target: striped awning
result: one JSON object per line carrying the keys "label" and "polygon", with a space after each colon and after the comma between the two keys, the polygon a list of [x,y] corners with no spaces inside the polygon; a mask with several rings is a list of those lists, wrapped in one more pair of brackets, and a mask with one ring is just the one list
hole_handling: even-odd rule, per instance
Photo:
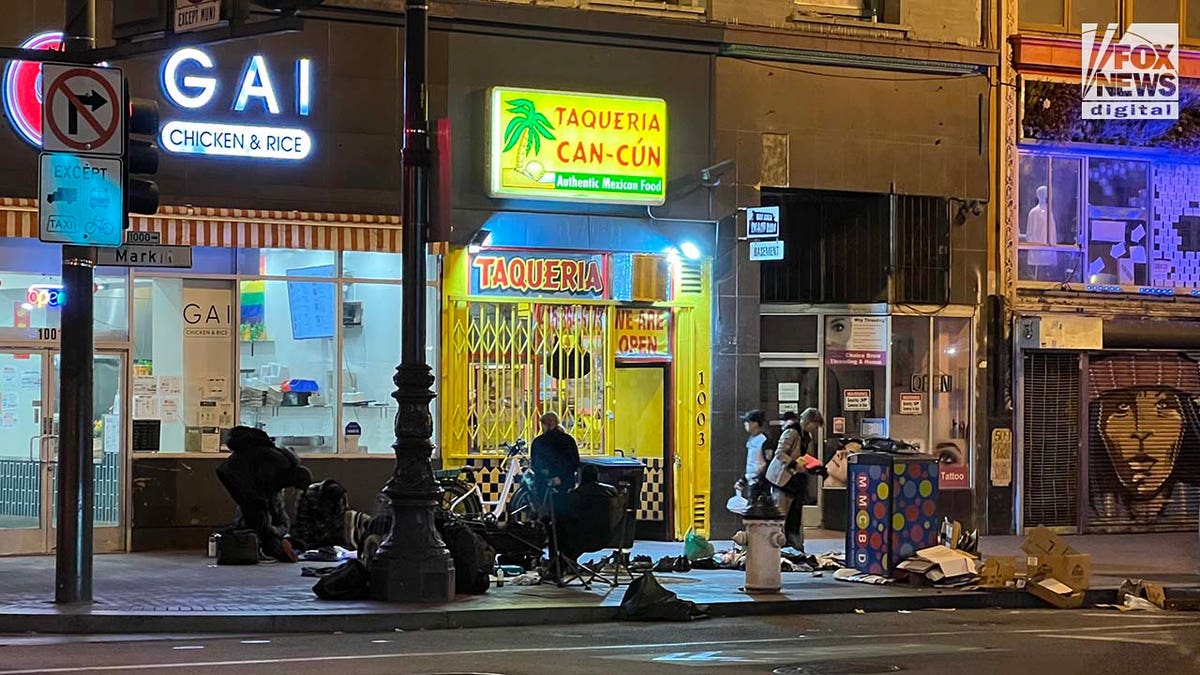
{"label": "striped awning", "polygon": [[[131,216],[131,230],[160,232],[163,244],[236,248],[282,248],[345,251],[401,252],[400,217],[389,215],[302,212],[179,206],[166,205],[155,216]],[[37,237],[37,205],[34,200],[21,198],[0,198],[0,237]]]}

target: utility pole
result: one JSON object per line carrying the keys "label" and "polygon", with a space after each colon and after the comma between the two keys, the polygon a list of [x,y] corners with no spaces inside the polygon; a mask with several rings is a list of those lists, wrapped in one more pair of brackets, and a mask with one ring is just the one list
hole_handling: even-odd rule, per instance
{"label": "utility pole", "polygon": [[370,585],[374,599],[396,602],[448,602],[455,596],[454,564],[434,525],[434,513],[439,504],[440,489],[434,478],[431,463],[433,426],[430,406],[434,376],[426,361],[426,260],[431,158],[427,102],[428,10],[427,0],[405,0],[405,54],[403,78],[402,222],[403,232],[402,303],[402,360],[393,378],[398,409],[394,425],[396,466],[383,491],[389,501],[393,517],[392,529],[371,562]]}
{"label": "utility pole", "polygon": [[[93,436],[93,342],[94,320],[93,292],[95,248],[64,245],[62,249],[62,281],[66,300],[63,304],[61,317],[60,402],[60,425],[57,470],[58,474],[55,601],[59,603],[91,602],[93,594],[93,519],[94,499]],[[63,45],[64,52],[85,52],[95,48],[96,24],[95,0],[64,0],[66,21]]]}

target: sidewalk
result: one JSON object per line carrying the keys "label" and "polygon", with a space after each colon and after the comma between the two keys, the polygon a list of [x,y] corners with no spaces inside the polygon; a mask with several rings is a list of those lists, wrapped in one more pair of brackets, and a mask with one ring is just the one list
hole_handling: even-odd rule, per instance
{"label": "sidewalk", "polygon": [[[96,558],[94,605],[62,608],[53,604],[53,557],[0,558],[0,633],[215,633],[354,632],[601,622],[612,620],[626,587],[613,589],[597,584],[590,590],[551,586],[493,588],[484,596],[463,596],[448,605],[396,605],[369,601],[333,602],[318,600],[310,590],[315,580],[300,576],[300,565],[275,564],[246,567],[218,567],[198,553],[107,554]],[[695,571],[657,575],[662,583],[685,599],[708,605],[713,616],[832,613],[911,610],[933,608],[1038,607],[1040,602],[1025,593],[915,589],[899,584],[885,587],[837,582],[827,573],[819,579],[805,573],[785,573],[781,594],[749,596],[739,591],[745,577],[738,571]],[[1198,584],[1195,534],[1126,537],[1074,537],[1073,546],[1094,556],[1094,580],[1089,602],[1112,602],[1114,589],[1125,576],[1139,576],[1176,584]],[[681,552],[682,544],[639,543],[634,552],[656,558]],[[984,552],[1009,553],[1019,550],[1018,537],[986,539]],[[809,553],[841,551],[841,539],[809,538]]]}

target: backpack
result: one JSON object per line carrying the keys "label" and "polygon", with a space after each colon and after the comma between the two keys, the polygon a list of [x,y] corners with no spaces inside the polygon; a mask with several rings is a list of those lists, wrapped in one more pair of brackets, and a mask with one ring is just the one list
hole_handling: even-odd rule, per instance
{"label": "backpack", "polygon": [[301,494],[297,503],[297,516],[295,528],[295,537],[309,549],[314,549],[329,546],[337,546],[350,547],[346,539],[346,526],[345,515],[347,508],[347,494],[345,488],[335,480],[328,479],[309,485]]}
{"label": "backpack", "polygon": [[761,449],[762,456],[768,466],[773,459],[778,446],[779,438],[764,434],[766,438]]}
{"label": "backpack", "polygon": [[486,592],[490,586],[490,576],[494,566],[496,557],[495,550],[480,536],[460,520],[447,518],[441,524],[440,533],[452,557],[455,569],[455,586],[457,594],[480,594]]}
{"label": "backpack", "polygon": [[217,565],[253,565],[258,564],[260,557],[260,546],[258,534],[252,530],[228,528],[218,533],[216,559]]}
{"label": "backpack", "polygon": [[369,598],[369,574],[367,568],[359,560],[349,560],[334,568],[319,579],[313,587],[313,591],[320,599],[329,600],[359,600]]}

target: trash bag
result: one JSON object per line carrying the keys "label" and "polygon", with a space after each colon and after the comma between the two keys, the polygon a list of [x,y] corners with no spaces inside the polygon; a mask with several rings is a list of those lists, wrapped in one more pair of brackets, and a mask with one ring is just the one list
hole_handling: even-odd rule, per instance
{"label": "trash bag", "polygon": [[440,524],[439,531],[452,557],[455,569],[455,588],[457,594],[481,594],[486,592],[490,586],[490,575],[495,564],[496,552],[486,541],[461,520],[448,518]]}
{"label": "trash bag", "polygon": [[327,600],[360,600],[369,598],[369,574],[366,567],[359,560],[349,560],[334,568],[319,579],[313,587],[314,592],[319,598]]}
{"label": "trash bag", "polygon": [[693,602],[681,599],[674,593],[664,588],[651,573],[647,572],[631,583],[622,599],[618,612],[618,619],[633,621],[690,621],[707,618],[707,607],[698,605]]}
{"label": "trash bag", "polygon": [[685,538],[684,554],[690,562],[712,557],[715,552],[713,545],[702,535],[694,531],[695,530],[690,528]]}

